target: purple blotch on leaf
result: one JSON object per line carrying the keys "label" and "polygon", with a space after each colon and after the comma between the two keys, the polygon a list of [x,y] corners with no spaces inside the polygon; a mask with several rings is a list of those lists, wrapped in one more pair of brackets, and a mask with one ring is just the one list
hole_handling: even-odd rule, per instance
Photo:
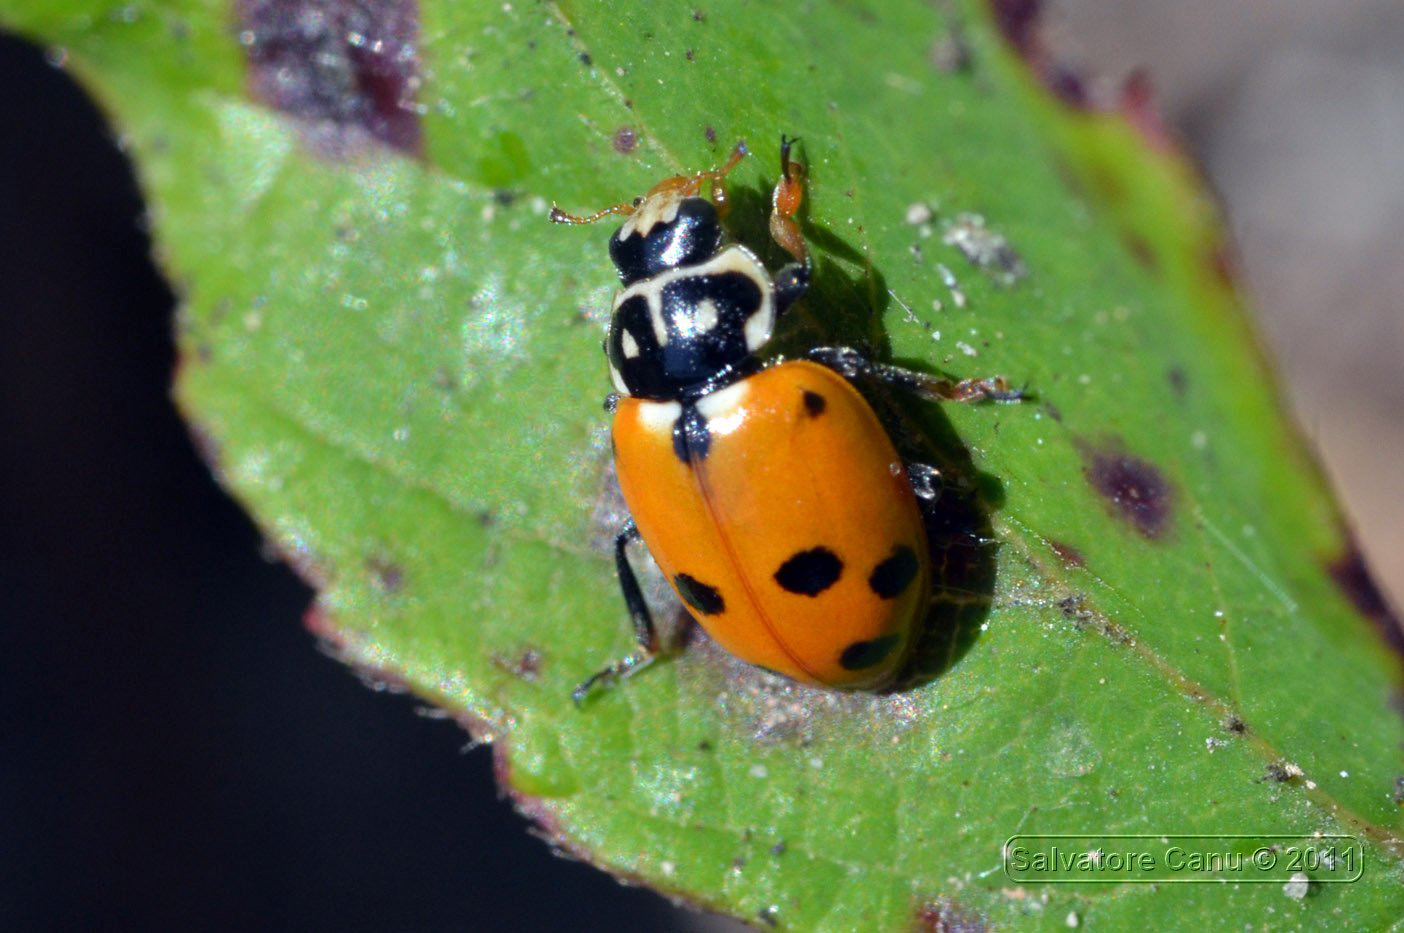
{"label": "purple blotch on leaf", "polygon": [[1090,453],[1084,473],[1092,487],[1110,503],[1115,513],[1129,522],[1140,534],[1151,539],[1158,538],[1170,525],[1172,514],[1172,495],[1170,487],[1160,470],[1150,462],[1128,454],[1102,451]]}
{"label": "purple blotch on leaf", "polygon": [[637,133],[633,128],[625,126],[618,129],[613,135],[612,142],[614,150],[621,154],[629,154],[637,147],[638,139]]}
{"label": "purple blotch on leaf", "polygon": [[255,98],[302,121],[312,146],[327,155],[340,158],[371,139],[416,157],[422,152],[422,137],[415,100],[420,81],[418,70],[418,8],[411,0],[236,0],[240,42],[248,59],[250,91]]}
{"label": "purple blotch on leaf", "polygon": [[1369,569],[1355,543],[1351,541],[1343,555],[1328,565],[1327,570],[1339,589],[1361,615],[1375,626],[1388,646],[1400,656],[1404,656],[1404,625],[1391,609],[1384,595],[1377,586]]}

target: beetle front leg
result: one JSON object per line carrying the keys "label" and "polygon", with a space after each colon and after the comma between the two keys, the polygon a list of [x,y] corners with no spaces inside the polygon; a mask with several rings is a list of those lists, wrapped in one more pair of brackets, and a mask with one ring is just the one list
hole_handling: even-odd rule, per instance
{"label": "beetle front leg", "polygon": [[651,664],[657,656],[659,647],[657,633],[648,606],[628,557],[627,548],[630,543],[641,539],[635,524],[631,518],[624,524],[614,541],[615,560],[621,591],[634,628],[638,651],[615,662],[596,673],[576,687],[571,696],[576,706],[581,706],[592,690],[601,683],[612,682],[628,677]]}
{"label": "beetle front leg", "polygon": [[810,360],[830,368],[849,379],[868,378],[877,380],[925,399],[937,401],[976,402],[987,400],[997,402],[1018,402],[1028,397],[1023,390],[1011,387],[1007,380],[1000,376],[956,381],[869,360],[850,347],[817,347],[807,354]]}
{"label": "beetle front leg", "polygon": [[781,135],[781,177],[774,188],[769,226],[771,237],[797,261],[784,266],[773,276],[777,313],[782,313],[806,292],[810,284],[812,269],[812,263],[804,238],[794,219],[803,201],[804,191],[804,165],[790,159],[790,150],[798,140]]}

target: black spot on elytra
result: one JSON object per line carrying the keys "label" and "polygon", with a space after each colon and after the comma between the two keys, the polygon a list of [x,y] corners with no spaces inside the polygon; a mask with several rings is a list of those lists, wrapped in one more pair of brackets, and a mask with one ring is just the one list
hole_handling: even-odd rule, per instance
{"label": "black spot on elytra", "polygon": [[718,615],[725,611],[724,599],[717,589],[684,573],[679,573],[674,580],[681,598],[692,608],[703,615]]}
{"label": "black spot on elytra", "polygon": [[1327,570],[1338,588],[1360,614],[1375,626],[1388,646],[1398,654],[1404,655],[1404,625],[1391,609],[1382,593],[1378,588],[1355,543],[1351,540],[1345,553],[1327,566]]}
{"label": "black spot on elytra", "polygon": [[798,552],[785,561],[775,573],[774,578],[781,587],[792,593],[814,597],[826,590],[838,580],[842,572],[843,564],[836,554],[824,547],[818,547]]}
{"label": "black spot on elytra", "polygon": [[817,418],[825,411],[827,403],[823,395],[806,389],[803,393],[803,405],[806,413],[811,417]]}
{"label": "black spot on elytra", "polygon": [[423,141],[414,99],[418,85],[418,7],[412,0],[238,0],[239,38],[248,61],[251,93],[261,101],[302,121],[313,145],[334,157],[345,156],[367,137],[411,155],[420,155]]}
{"label": "black spot on elytra", "polygon": [[919,562],[916,554],[910,546],[898,545],[892,554],[877,565],[869,577],[868,582],[871,590],[882,599],[894,599],[905,590],[916,576],[919,568]]}
{"label": "black spot on elytra", "polygon": [[887,658],[900,640],[900,635],[893,634],[871,640],[852,643],[840,654],[839,663],[845,670],[854,671],[862,670],[876,666]]}
{"label": "black spot on elytra", "polygon": [[690,465],[695,462],[705,459],[710,449],[710,434],[705,420],[695,406],[687,404],[674,424],[672,437],[674,453],[684,463]]}
{"label": "black spot on elytra", "polygon": [[1157,539],[1168,529],[1172,516],[1172,496],[1170,486],[1158,468],[1149,461],[1123,453],[1092,452],[1085,468],[1085,476],[1096,491],[1105,498],[1119,516],[1131,523],[1138,532],[1148,539]]}

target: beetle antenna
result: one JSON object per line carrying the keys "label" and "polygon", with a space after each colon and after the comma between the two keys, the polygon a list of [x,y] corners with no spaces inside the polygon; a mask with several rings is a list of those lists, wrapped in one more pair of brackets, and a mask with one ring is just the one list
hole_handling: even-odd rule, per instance
{"label": "beetle antenna", "polygon": [[638,199],[631,203],[619,204],[606,208],[584,217],[570,214],[562,210],[553,203],[548,216],[551,223],[575,225],[591,224],[609,215],[629,216],[633,213],[642,199]]}

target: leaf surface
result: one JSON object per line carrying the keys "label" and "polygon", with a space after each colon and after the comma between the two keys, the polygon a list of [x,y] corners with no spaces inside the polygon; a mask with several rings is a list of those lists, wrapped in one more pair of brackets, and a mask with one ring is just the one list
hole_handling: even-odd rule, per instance
{"label": "leaf surface", "polygon": [[[1036,59],[1010,3],[750,5],[555,3],[252,3],[3,0],[0,21],[57,48],[109,109],[138,162],[165,268],[182,294],[178,399],[203,437],[218,473],[283,553],[321,586],[314,624],[352,663],[400,680],[497,742],[503,776],[518,801],[563,847],[619,875],[756,922],[803,929],[904,929],[912,923],[1062,926],[1065,921],[1205,927],[1226,916],[1262,927],[1382,926],[1403,916],[1399,660],[1337,584],[1350,545],[1316,468],[1283,416],[1229,277],[1215,215],[1182,157],[1119,117],[1083,111],[1050,95],[998,26]],[[599,341],[615,282],[604,249],[609,229],[550,227],[549,202],[580,212],[629,199],[666,175],[715,166],[739,137],[756,153],[735,171],[734,232],[776,263],[763,229],[779,133],[801,136],[811,182],[804,228],[818,257],[817,285],[781,347],[840,340],[913,366],[963,377],[1001,373],[1034,389],[1035,403],[946,409],[881,397],[907,448],[945,470],[948,508],[937,550],[946,584],[932,617],[928,675],[896,694],[844,696],[790,686],[733,662],[695,633],[676,655],[577,711],[570,688],[631,645],[607,547],[621,512],[610,474]],[[1286,897],[1280,884],[1017,885],[1002,872],[1001,847],[1012,833],[1354,833],[1367,853],[1362,879]]]}

